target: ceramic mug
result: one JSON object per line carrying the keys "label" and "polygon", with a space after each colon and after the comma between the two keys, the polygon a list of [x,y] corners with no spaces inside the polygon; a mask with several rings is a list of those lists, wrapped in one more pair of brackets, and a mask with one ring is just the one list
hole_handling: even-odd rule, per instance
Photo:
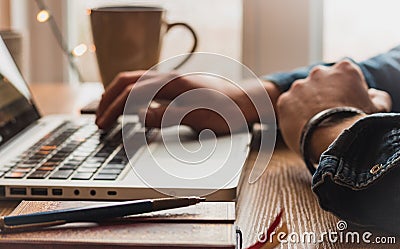
{"label": "ceramic mug", "polygon": [[[156,65],[159,61],[163,38],[166,33],[174,27],[180,26],[189,30],[193,37],[193,44],[190,52],[195,51],[197,44],[197,37],[195,31],[187,24],[182,22],[174,23],[169,23],[165,21],[165,14],[166,10],[160,7],[128,6],[117,6],[115,7],[103,7],[92,9],[90,14],[91,20],[93,40],[96,48],[96,54],[100,73],[104,86],[107,87],[119,72],[138,70],[146,70]],[[190,58],[191,52],[179,64],[172,69],[177,69],[182,65]]]}

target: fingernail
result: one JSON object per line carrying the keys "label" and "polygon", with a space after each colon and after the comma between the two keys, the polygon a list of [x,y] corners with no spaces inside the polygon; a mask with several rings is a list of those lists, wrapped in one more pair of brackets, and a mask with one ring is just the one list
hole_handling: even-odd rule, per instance
{"label": "fingernail", "polygon": [[152,119],[153,121],[154,115],[154,111],[152,109],[148,109],[145,115],[146,115],[145,118],[145,119],[147,122],[151,122]]}
{"label": "fingernail", "polygon": [[99,128],[103,128],[103,119],[101,118],[97,118],[95,122],[96,124]]}
{"label": "fingernail", "polygon": [[140,123],[144,125],[146,120],[148,120],[152,118],[152,114],[150,113],[152,113],[151,109],[146,109],[148,110],[142,109],[140,110],[139,110],[138,114]]}

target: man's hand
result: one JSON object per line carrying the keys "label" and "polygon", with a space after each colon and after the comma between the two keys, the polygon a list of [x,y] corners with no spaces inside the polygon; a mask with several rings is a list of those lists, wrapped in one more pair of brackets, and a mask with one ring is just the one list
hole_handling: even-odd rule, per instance
{"label": "man's hand", "polygon": [[[125,72],[118,75],[106,90],[103,96],[98,109],[96,123],[101,129],[109,129],[123,112],[126,101],[132,89],[135,91],[136,96],[143,96],[156,89],[160,86],[161,82],[169,81],[169,83],[160,88],[153,100],[160,103],[158,106],[147,109],[140,115],[144,120],[146,126],[151,127],[159,127],[166,111],[167,110],[177,117],[185,116],[180,124],[188,125],[196,131],[199,132],[204,129],[211,129],[217,134],[225,134],[235,130],[241,129],[242,123],[237,120],[238,116],[237,110],[239,109],[244,117],[247,124],[257,122],[259,117],[255,108],[248,95],[248,93],[256,95],[259,89],[247,89],[244,91],[236,86],[224,80],[209,76],[204,76],[194,75],[181,77],[174,73],[164,74],[154,72],[136,71],[132,72]],[[280,93],[279,89],[272,82],[263,82],[262,90],[267,91],[274,107]],[[179,105],[170,107],[164,104],[173,100],[183,94],[191,91],[200,89],[187,97],[178,101]],[[200,107],[206,103],[222,109],[226,117],[221,117],[221,115],[211,110]],[[234,121],[228,125],[225,118],[227,117]],[[237,106],[228,103],[227,98],[234,102]],[[176,125],[173,123],[167,123],[167,125]],[[141,78],[144,74],[147,78]]]}
{"label": "man's hand", "polygon": [[[277,108],[280,128],[284,139],[289,148],[299,153],[299,147],[301,132],[306,123],[317,113],[329,108],[344,106],[349,106],[358,108],[367,113],[386,112],[391,111],[391,97],[385,92],[374,89],[368,89],[362,73],[358,66],[346,60],[344,60],[331,67],[317,66],[312,70],[306,79],[295,81],[288,92],[282,94],[278,99]],[[335,139],[330,136],[320,137],[321,140],[325,139],[330,141],[320,141],[326,146],[328,145]]]}

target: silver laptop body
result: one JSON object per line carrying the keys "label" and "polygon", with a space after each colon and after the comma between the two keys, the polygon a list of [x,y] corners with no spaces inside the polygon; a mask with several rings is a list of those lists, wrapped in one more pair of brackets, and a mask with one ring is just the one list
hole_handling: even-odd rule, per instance
{"label": "silver laptop body", "polygon": [[[122,142],[121,124],[116,125],[114,129],[106,134],[101,133],[94,124],[94,117],[89,115],[80,116],[56,115],[41,117],[36,109],[28,87],[13,60],[2,39],[0,39],[0,199],[55,199],[122,200],[171,196],[196,195],[207,196],[207,200],[231,200],[235,198],[241,172],[249,152],[250,134],[244,133],[214,139],[204,140],[200,144],[187,127],[172,127],[162,132],[144,129],[133,117],[123,126],[131,141],[135,142],[135,136],[140,134],[148,139],[149,144],[133,144],[137,150],[128,161]],[[190,155],[180,155],[182,148],[195,151],[200,147],[210,152],[195,164],[191,162]],[[190,158],[186,162],[179,157]]]}

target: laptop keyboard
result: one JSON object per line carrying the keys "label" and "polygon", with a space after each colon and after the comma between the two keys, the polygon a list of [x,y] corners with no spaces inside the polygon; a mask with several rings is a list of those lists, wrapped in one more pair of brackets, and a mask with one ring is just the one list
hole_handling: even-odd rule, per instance
{"label": "laptop keyboard", "polygon": [[[122,133],[121,128],[115,130],[110,134],[101,134],[94,123],[78,124],[71,122],[65,122],[41,139],[17,158],[0,169],[0,177],[11,179],[44,179],[65,180],[69,179],[76,180],[116,180],[121,173],[128,164],[127,158],[122,143]],[[135,139],[134,136],[144,136],[138,131],[132,137],[133,141],[141,141],[141,139]],[[146,134],[147,138],[154,133],[150,129]],[[135,147],[138,149],[143,145],[138,143]],[[133,129],[134,124],[129,124]]]}

